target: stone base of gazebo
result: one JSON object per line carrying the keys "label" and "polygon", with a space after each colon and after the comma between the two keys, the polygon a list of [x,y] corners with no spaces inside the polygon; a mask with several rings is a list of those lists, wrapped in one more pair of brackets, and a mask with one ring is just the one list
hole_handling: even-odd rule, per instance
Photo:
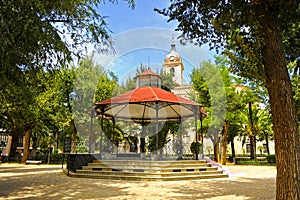
{"label": "stone base of gazebo", "polygon": [[133,159],[127,160],[123,159],[109,160],[99,160],[95,159],[80,167],[75,170],[71,170],[68,165],[66,172],[70,177],[85,178],[107,179],[126,180],[135,180],[158,181],[179,180],[183,180],[215,178],[227,178],[228,174],[224,173],[223,170],[217,167],[213,166],[205,160],[143,160]]}

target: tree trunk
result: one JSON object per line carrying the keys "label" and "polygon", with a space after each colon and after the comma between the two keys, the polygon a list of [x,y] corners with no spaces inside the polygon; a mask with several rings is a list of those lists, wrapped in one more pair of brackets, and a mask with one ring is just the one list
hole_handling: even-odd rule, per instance
{"label": "tree trunk", "polygon": [[222,142],[222,153],[221,160],[222,158],[221,163],[222,165],[226,165],[226,160],[227,144],[228,133],[229,127],[229,123],[230,122],[226,121],[224,123],[223,133]]}
{"label": "tree trunk", "polygon": [[265,34],[265,41],[262,54],[263,58],[263,63],[265,68],[266,86],[268,90],[270,101],[273,123],[277,169],[276,188],[276,199],[300,199],[300,146],[298,129],[297,118],[291,83],[286,65],[284,51],[278,17],[279,13],[275,6],[265,9],[261,8],[256,14],[261,17],[259,19]]}
{"label": "tree trunk", "polygon": [[140,151],[141,153],[145,153],[146,152],[145,148],[146,150],[145,145],[146,147],[145,142],[145,138],[140,138]]}
{"label": "tree trunk", "polygon": [[72,138],[71,153],[76,153],[76,147],[77,133],[77,129],[76,128],[74,119],[72,119],[72,122],[71,122],[74,128],[73,129]]}
{"label": "tree trunk", "polygon": [[219,137],[217,137],[214,142],[214,159],[216,162],[220,162],[220,151],[219,144],[220,146],[219,141]]}
{"label": "tree trunk", "polygon": [[267,137],[265,137],[266,145],[266,150],[268,155],[270,155],[269,145],[268,134],[267,132],[265,136]]}
{"label": "tree trunk", "polygon": [[10,156],[10,155],[12,144],[12,137],[10,134],[8,137],[8,140],[5,151],[1,153],[8,155],[6,156]]}
{"label": "tree trunk", "polygon": [[12,134],[11,143],[9,154],[9,160],[13,159],[11,158],[16,158],[17,154],[15,153],[17,153],[17,149],[19,137],[17,134]]}
{"label": "tree trunk", "polygon": [[29,155],[30,139],[31,134],[32,132],[32,128],[28,128],[25,132],[24,140],[24,144],[23,155],[21,162],[23,164],[25,164],[27,159],[28,159]]}
{"label": "tree trunk", "polygon": [[255,152],[256,147],[255,142],[256,144],[255,140],[255,136],[251,135],[250,136],[250,159],[252,160],[256,159],[256,150]]}
{"label": "tree trunk", "polygon": [[250,159],[254,160],[255,158],[256,160],[256,145],[255,145],[256,143],[255,138],[256,136],[254,126],[252,111],[252,104],[253,103],[249,102],[249,116],[251,129],[250,142]]}
{"label": "tree trunk", "polygon": [[37,134],[33,134],[32,139],[32,152],[31,153],[34,158],[36,156],[37,148],[37,139],[38,139],[36,135]]}
{"label": "tree trunk", "polygon": [[232,162],[236,161],[235,160],[235,151],[234,138],[232,138],[231,142],[230,140],[231,146],[231,150],[232,158]]}

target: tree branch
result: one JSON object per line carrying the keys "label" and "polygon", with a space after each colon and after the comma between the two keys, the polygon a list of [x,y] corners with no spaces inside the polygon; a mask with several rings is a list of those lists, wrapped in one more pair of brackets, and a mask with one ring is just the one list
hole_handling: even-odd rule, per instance
{"label": "tree branch", "polygon": [[48,19],[44,21],[46,22],[61,23],[71,23],[71,20],[69,19]]}

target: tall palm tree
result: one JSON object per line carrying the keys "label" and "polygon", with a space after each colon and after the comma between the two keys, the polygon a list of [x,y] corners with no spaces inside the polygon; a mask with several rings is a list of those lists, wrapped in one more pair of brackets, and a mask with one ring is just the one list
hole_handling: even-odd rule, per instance
{"label": "tall palm tree", "polygon": [[270,124],[270,116],[268,111],[259,107],[257,103],[253,105],[250,104],[248,105],[252,107],[250,108],[248,107],[244,108],[240,114],[240,121],[242,129],[242,135],[250,138],[251,154],[251,159],[255,159],[256,151],[256,143],[257,139],[263,136],[267,133],[269,132]]}

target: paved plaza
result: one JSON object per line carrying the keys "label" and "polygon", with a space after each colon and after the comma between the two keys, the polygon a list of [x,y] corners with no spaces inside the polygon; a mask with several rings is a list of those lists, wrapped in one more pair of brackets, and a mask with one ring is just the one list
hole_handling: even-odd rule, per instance
{"label": "paved plaza", "polygon": [[73,178],[69,177],[64,174],[60,165],[31,165],[9,164],[0,164],[0,199],[27,199],[41,199],[45,200],[48,199],[54,200],[59,199],[90,199],[156,199],[205,199],[224,200],[247,199],[258,200],[275,199],[275,186],[276,168],[271,166],[245,166],[233,165],[225,166],[225,170],[229,172],[230,178],[183,181],[152,182],[136,181],[105,180],[99,179]]}

